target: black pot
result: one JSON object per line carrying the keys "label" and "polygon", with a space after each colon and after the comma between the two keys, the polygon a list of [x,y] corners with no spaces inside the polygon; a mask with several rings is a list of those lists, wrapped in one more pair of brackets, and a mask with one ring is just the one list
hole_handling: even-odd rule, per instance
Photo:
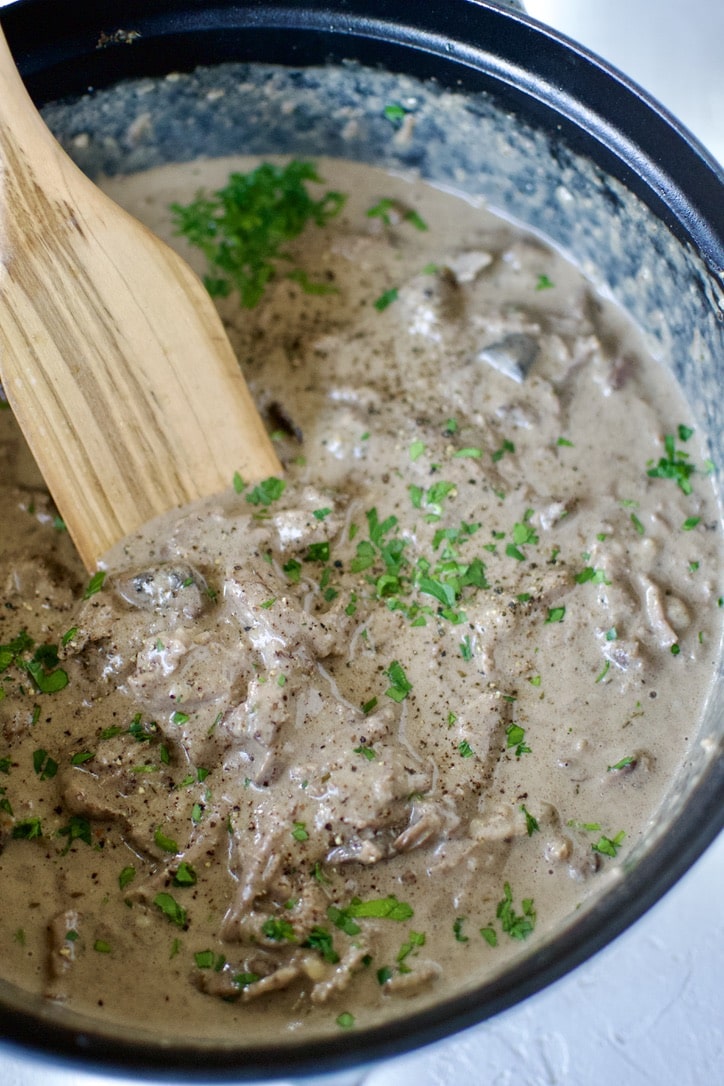
{"label": "black pot", "polygon": [[[519,13],[478,0],[305,0],[62,0],[21,0],[3,14],[2,24],[30,90],[60,138],[88,172],[136,169],[201,153],[220,154],[241,147],[253,153],[341,154],[392,166],[415,166],[427,177],[484,193],[490,204],[539,230],[574,258],[634,316],[683,385],[717,462],[724,462],[724,410],[720,391],[724,374],[724,174],[688,134],[644,94],[600,61]],[[500,1012],[553,981],[594,953],[640,916],[684,873],[724,825],[724,684],[720,681],[708,708],[694,756],[672,788],[665,816],[626,862],[624,877],[560,933],[502,975],[467,994],[377,1028],[312,1042],[213,1047],[175,1037],[172,1043],[106,1027],[32,999],[0,982],[0,1036],[15,1044],[112,1072],[154,1078],[252,1079],[310,1074],[358,1065],[432,1041]],[[286,66],[273,77],[285,80],[304,105],[290,117],[267,114],[253,96],[211,111],[204,92],[211,74],[159,83],[153,98],[155,142],[147,147],[123,143],[134,93],[109,89],[118,81],[229,63],[251,63],[260,81],[271,77],[265,65]],[[396,144],[380,111],[365,114],[364,103],[414,98],[417,122],[413,140]],[[362,119],[354,134],[343,136],[333,116],[341,95]],[[345,72],[342,84],[330,84],[319,65]],[[88,99],[70,107],[57,101],[90,91]],[[90,142],[80,148],[74,136],[90,132]]]}

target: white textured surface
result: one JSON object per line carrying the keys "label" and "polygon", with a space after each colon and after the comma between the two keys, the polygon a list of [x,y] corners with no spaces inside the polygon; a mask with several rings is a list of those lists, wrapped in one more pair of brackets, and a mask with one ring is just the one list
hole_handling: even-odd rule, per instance
{"label": "white textured surface", "polygon": [[[555,985],[499,1018],[424,1050],[384,1063],[364,1075],[364,1086],[650,1086],[720,1086],[724,1078],[724,834],[664,900],[604,952]],[[724,162],[724,4],[716,0],[608,0],[526,0],[529,13],[599,53],[635,79],[677,115],[719,160]],[[73,1071],[51,1069],[0,1050],[0,1086],[110,1086],[110,1080]]]}
{"label": "white textured surface", "polygon": [[[551,26],[600,55],[636,81],[663,104],[701,141],[720,163],[724,163],[724,4],[719,0],[608,0],[598,3],[593,0],[523,0],[529,15]],[[724,1071],[719,1081],[724,1083]]]}

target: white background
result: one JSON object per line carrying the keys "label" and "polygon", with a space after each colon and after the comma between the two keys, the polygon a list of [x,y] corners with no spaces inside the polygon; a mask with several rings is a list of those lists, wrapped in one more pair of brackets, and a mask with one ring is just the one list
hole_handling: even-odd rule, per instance
{"label": "white background", "polygon": [[[613,945],[556,985],[495,1020],[421,1051],[386,1062],[363,1075],[364,1086],[639,1086],[722,1086],[724,1077],[724,834],[671,893]],[[720,161],[724,163],[724,1],[712,0],[526,0],[527,11],[611,61],[666,105]],[[0,1050],[0,1086],[110,1086],[110,1080],[70,1070],[53,1070]]]}
{"label": "white background", "polygon": [[[720,163],[724,163],[724,3],[720,0],[523,0],[528,14],[586,46],[630,76],[662,103],[699,138]],[[724,1072],[716,1084],[724,1083]]]}

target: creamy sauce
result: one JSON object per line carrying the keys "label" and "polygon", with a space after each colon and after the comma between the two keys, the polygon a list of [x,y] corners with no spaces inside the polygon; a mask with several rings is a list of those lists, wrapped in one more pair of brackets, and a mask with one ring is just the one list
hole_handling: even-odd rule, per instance
{"label": "creamy sauce", "polygon": [[[154,524],[107,556],[105,583],[83,601],[85,577],[7,411],[3,413],[2,641],[0,787],[3,976],[107,1020],[140,1023],[167,1034],[261,1037],[265,1029],[312,1033],[386,1018],[481,980],[545,938],[610,881],[660,809],[676,771],[686,761],[710,684],[719,644],[721,547],[717,506],[687,405],[619,312],[596,297],[577,271],[542,243],[454,195],[354,164],[322,162],[326,183],[350,195],[342,216],[289,246],[293,264],[332,291],[313,295],[280,274],[253,312],[222,302],[232,341],[285,465],[285,487],[236,485],[217,499]],[[112,196],[169,237],[168,204],[221,184],[242,159],[166,168],[108,183]],[[57,645],[67,687],[42,694],[23,667],[43,642]],[[696,466],[688,487],[647,473],[662,460]],[[366,212],[387,198],[390,222]],[[37,644],[11,647],[23,629]]]}

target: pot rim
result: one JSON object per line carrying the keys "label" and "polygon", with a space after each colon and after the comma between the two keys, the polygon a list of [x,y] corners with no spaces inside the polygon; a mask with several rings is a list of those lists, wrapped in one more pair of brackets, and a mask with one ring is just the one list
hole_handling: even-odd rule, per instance
{"label": "pot rim", "polygon": [[[557,126],[564,141],[594,161],[645,202],[681,242],[694,247],[720,288],[724,271],[724,171],[690,133],[635,84],[587,50],[522,13],[482,0],[442,0],[413,11],[407,0],[307,0],[303,9],[292,0],[156,0],[152,6],[145,0],[18,0],[2,17],[3,28],[38,105],[133,75],[167,73],[169,53],[183,62],[174,68],[211,63],[223,38],[225,59],[250,59],[243,51],[276,51],[280,62],[300,66],[348,57],[365,64],[375,55],[389,69],[421,77],[433,75],[442,86],[489,90],[520,107],[538,123]],[[106,1034],[96,1023],[83,1030],[18,1009],[0,993],[2,1042],[54,1059],[120,1076],[195,1081],[248,1081],[333,1071],[396,1055],[442,1038],[499,1013],[565,975],[619,935],[650,908],[684,874],[724,826],[724,757],[710,762],[669,833],[660,838],[628,874],[560,935],[473,992],[379,1026],[291,1046],[183,1047],[119,1040],[119,1029]],[[140,30],[138,43],[98,50],[99,36],[118,26],[119,7],[126,27]],[[270,55],[252,57],[269,63]]]}

